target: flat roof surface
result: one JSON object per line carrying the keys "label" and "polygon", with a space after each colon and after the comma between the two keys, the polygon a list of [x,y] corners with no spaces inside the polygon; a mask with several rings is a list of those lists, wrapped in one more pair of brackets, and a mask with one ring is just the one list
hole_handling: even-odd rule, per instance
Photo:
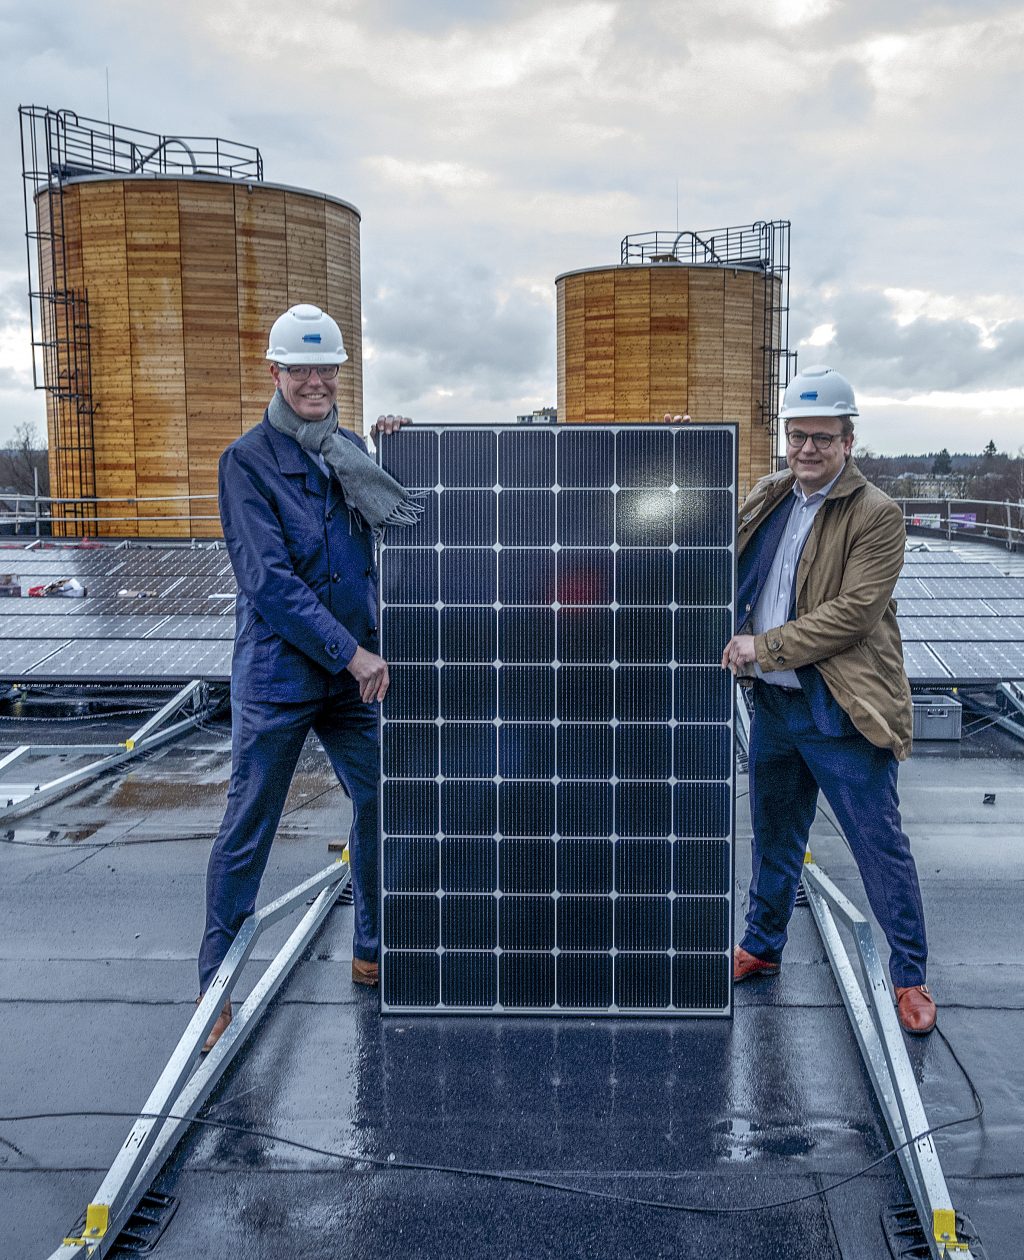
{"label": "flat roof surface", "polygon": [[[626,1020],[380,1016],[376,996],[351,984],[351,908],[338,907],[203,1112],[206,1117],[350,1155],[395,1161],[386,1169],[294,1149],[251,1134],[195,1128],[155,1184],[181,1202],[155,1253],[161,1260],[208,1255],[251,1257],[591,1257],[842,1258],[886,1256],[879,1212],[909,1199],[894,1158],[856,1175],[888,1150],[885,1130],[809,910],[797,910],[781,976],[738,987],[734,1019]],[[229,726],[221,719],[0,832],[0,1021],[4,1030],[0,1114],[73,1110],[139,1110],[193,1012],[206,859],[223,807],[229,759]],[[1024,744],[976,721],[959,744],[920,744],[900,773],[904,815],[920,871],[931,945],[930,981],[940,1006],[939,1035],[907,1045],[932,1124],[972,1114],[972,1094],[948,1047],[954,1048],[987,1104],[984,1119],[937,1134],[936,1143],[955,1205],[970,1214],[991,1259],[1018,1255],[1024,1193],[1023,1132],[1024,949],[1020,931],[1024,857]],[[48,1257],[91,1199],[131,1125],[130,1119],[95,1117],[0,1124],[0,1196],[6,1207],[0,1258]],[[264,904],[331,860],[326,845],[347,831],[348,807],[316,744],[307,745],[260,898]],[[123,739],[142,720],[138,714],[104,718],[37,705],[0,722],[0,755],[30,737],[34,742]],[[446,1172],[403,1169],[402,1162],[534,1176],[585,1190],[706,1207],[761,1208],[746,1215],[695,1215]],[[815,859],[861,909],[867,908],[849,852],[823,814],[811,838]],[[262,938],[240,991],[247,992],[292,926],[285,921]],[[740,796],[736,901],[744,899],[749,869],[749,814]],[[52,778],[65,763],[56,753],[39,773]],[[814,1192],[850,1176],[855,1178],[823,1199]],[[809,1194],[802,1202],[777,1209],[766,1204]]]}

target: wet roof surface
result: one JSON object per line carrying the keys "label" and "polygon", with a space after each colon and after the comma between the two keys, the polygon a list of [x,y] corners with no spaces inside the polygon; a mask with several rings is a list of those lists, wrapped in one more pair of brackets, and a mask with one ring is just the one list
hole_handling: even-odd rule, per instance
{"label": "wet roof surface", "polygon": [[[862,1168],[887,1150],[885,1131],[809,910],[798,910],[781,976],[737,988],[735,1018],[673,1021],[379,1016],[375,996],[350,984],[351,909],[338,907],[226,1077],[203,1115],[351,1155],[541,1177],[588,1190],[702,1206],[748,1207],[811,1193]],[[230,732],[220,721],[36,813],[0,838],[0,1021],[4,1030],[0,1114],[87,1109],[139,1110],[192,1013],[206,857],[224,802]],[[548,1256],[885,1257],[879,1213],[908,1197],[894,1159],[822,1198],[737,1217],[682,1214],[436,1171],[382,1170],[290,1148],[253,1136],[206,1129],[189,1134],[156,1184],[181,1202],[155,1256],[328,1257]],[[936,1136],[954,1204],[970,1213],[991,1258],[1015,1256],[1024,1213],[1024,1067],[1024,949],[1020,936],[1024,865],[1024,745],[978,724],[961,744],[920,744],[901,774],[904,817],[919,863],[931,942],[930,981],[940,1004],[940,1025],[987,1103],[985,1119]],[[94,1118],[0,1124],[0,1196],[6,1207],[0,1258],[48,1257],[88,1202],[124,1139],[131,1120]],[[325,845],[346,830],[347,804],[310,744],[295,780],[262,895],[266,902],[331,860]],[[973,1111],[970,1092],[944,1041],[936,1035],[908,1046],[930,1120],[939,1123]],[[816,860],[863,910],[864,896],[844,842],[820,815],[812,841]],[[32,740],[125,738],[139,717],[35,722]],[[243,986],[246,992],[291,928],[283,922],[261,939]],[[747,811],[740,802],[736,900],[742,901],[750,859]],[[0,751],[27,740],[26,727],[0,723]]]}

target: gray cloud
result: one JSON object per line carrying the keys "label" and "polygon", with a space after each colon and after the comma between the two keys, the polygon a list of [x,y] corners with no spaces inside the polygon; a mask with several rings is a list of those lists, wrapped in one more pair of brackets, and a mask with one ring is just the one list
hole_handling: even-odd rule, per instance
{"label": "gray cloud", "polygon": [[[363,285],[367,338],[377,354],[365,367],[367,412],[405,397],[421,408],[479,409],[501,419],[521,404],[554,401],[553,280],[560,271],[615,262],[623,234],[673,227],[678,179],[680,227],[703,228],[775,216],[793,220],[793,342],[824,321],[837,324],[837,356],[862,388],[889,395],[930,387],[957,390],[1024,386],[1020,321],[1024,316],[1018,222],[1021,143],[1016,118],[1024,24],[1017,0],[875,0],[836,4],[812,20],[786,28],[764,0],[647,0],[631,5],[593,0],[436,0],[328,0],[313,16],[290,15],[285,28],[271,0],[156,0],[143,7],[126,0],[59,0],[40,10],[9,8],[0,22],[7,71],[0,87],[0,170],[0,277],[18,277],[25,264],[15,107],[31,101],[106,115],[104,68],[109,66],[114,120],[151,130],[228,137],[261,146],[268,179],[330,193],[355,203],[363,213]],[[962,318],[897,325],[884,289],[917,289],[962,303]],[[9,368],[0,407],[0,434],[28,412],[42,416],[42,398],[14,385]],[[1007,320],[986,348],[968,317],[998,294],[1007,294]],[[23,334],[24,296],[0,299],[0,347]]]}
{"label": "gray cloud", "polygon": [[[508,285],[498,274],[481,265],[442,267],[429,264],[413,273],[403,269],[384,268],[383,284],[364,292],[365,336],[374,349],[366,370],[367,392],[381,399],[380,406],[394,407],[425,396],[424,382],[458,400],[452,409],[467,401],[513,406],[547,384],[548,401],[554,402],[554,313],[541,296]],[[474,417],[453,415],[452,420]],[[501,417],[512,420],[514,412]]]}
{"label": "gray cloud", "polygon": [[793,329],[795,341],[809,334],[815,323],[832,323],[836,332],[832,343],[821,349],[808,346],[800,349],[801,361],[805,366],[818,358],[840,368],[862,390],[899,397],[926,391],[975,391],[1020,387],[1024,357],[1024,319],[1009,320],[998,326],[987,340],[977,325],[964,318],[937,319],[923,315],[901,326],[891,303],[881,292],[848,292],[817,306],[811,324],[802,320]]}

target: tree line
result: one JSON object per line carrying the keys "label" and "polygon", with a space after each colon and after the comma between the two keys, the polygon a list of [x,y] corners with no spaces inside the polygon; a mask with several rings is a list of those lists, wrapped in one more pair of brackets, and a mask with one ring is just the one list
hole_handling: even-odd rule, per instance
{"label": "tree line", "polygon": [[867,479],[895,498],[933,498],[968,499],[1015,503],[1024,502],[1024,446],[1014,454],[999,451],[991,439],[980,453],[940,451],[917,455],[909,454],[889,456],[877,455],[868,448],[855,448],[856,463]]}

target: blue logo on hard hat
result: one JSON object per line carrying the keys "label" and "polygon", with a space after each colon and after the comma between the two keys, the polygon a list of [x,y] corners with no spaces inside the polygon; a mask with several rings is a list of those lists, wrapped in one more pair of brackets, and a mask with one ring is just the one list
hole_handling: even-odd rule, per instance
{"label": "blue logo on hard hat", "polygon": [[815,389],[811,391],[807,391],[801,392],[799,396],[800,400],[815,401],[818,399],[818,393]]}
{"label": "blue logo on hard hat", "polygon": [[305,343],[313,343],[320,344],[322,339],[320,333],[308,333],[303,335],[302,340]]}

